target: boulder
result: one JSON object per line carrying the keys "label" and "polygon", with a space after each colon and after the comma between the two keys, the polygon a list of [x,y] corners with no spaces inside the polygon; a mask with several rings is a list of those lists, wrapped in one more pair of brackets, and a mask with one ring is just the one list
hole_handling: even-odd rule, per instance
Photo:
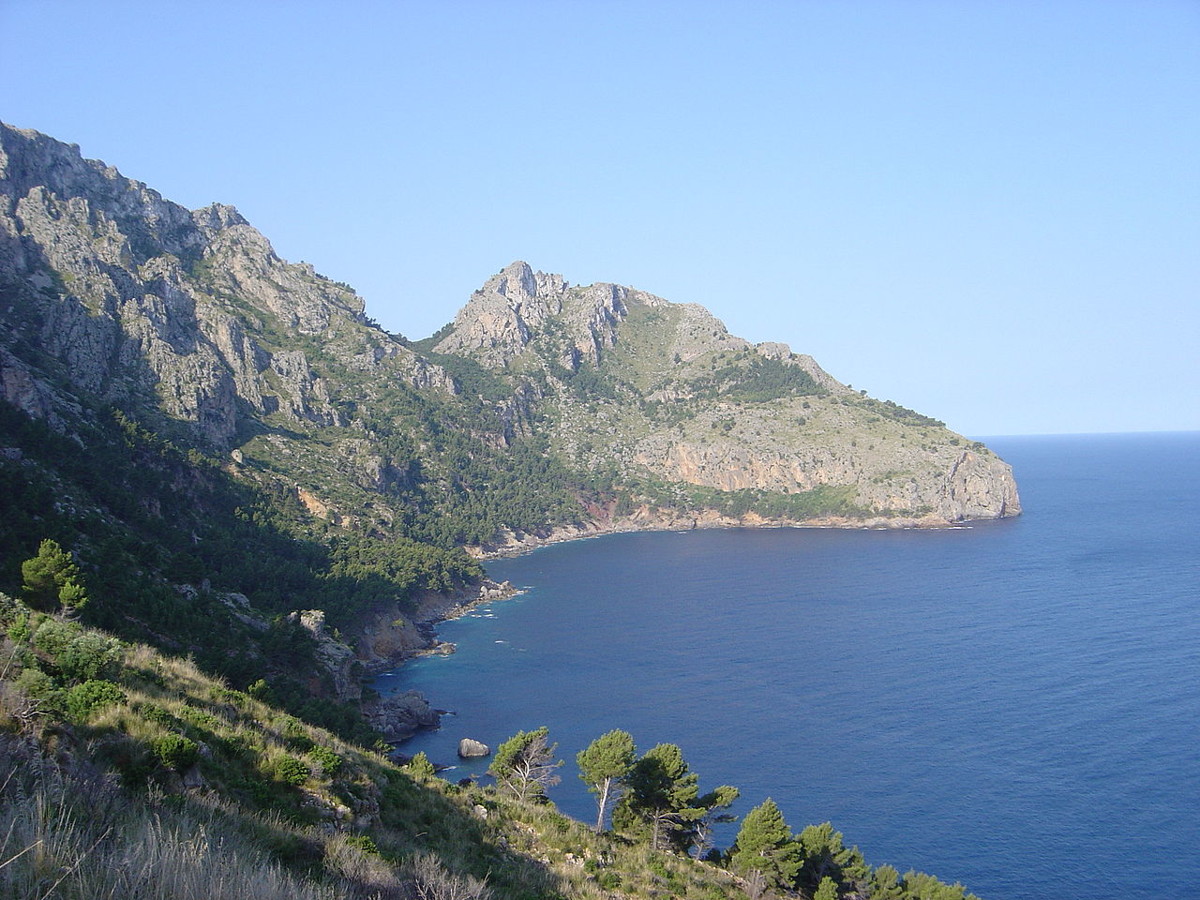
{"label": "boulder", "polygon": [[459,742],[458,753],[459,757],[464,759],[490,756],[490,748],[484,743],[468,738],[464,738]]}

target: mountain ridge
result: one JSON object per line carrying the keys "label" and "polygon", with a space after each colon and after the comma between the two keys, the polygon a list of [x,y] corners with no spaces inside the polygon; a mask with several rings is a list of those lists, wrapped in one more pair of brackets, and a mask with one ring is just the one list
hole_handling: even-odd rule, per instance
{"label": "mountain ridge", "polygon": [[[943,424],[891,403],[875,401],[830,377],[814,359],[777,342],[754,344],[730,334],[722,322],[700,305],[674,303],[636,289],[603,282],[574,289],[562,276],[536,272],[525,262],[517,260],[476,291],[432,349],[438,352],[467,354],[495,373],[558,374],[555,408],[558,448],[588,469],[606,462],[625,466],[631,461],[664,480],[724,491],[753,490],[792,493],[849,483],[872,515],[857,515],[879,525],[896,518],[899,524],[938,524],[1019,514],[1020,504],[1010,469],[982,446],[945,430]],[[591,386],[600,394],[576,403],[564,385],[593,371],[615,383]],[[607,429],[619,451],[590,457],[578,445]],[[652,346],[639,348],[638,330],[658,326]],[[712,384],[713,377],[742,387],[741,393]],[[857,432],[849,441],[829,440],[830,433]],[[674,407],[671,418],[656,415],[665,404]]]}

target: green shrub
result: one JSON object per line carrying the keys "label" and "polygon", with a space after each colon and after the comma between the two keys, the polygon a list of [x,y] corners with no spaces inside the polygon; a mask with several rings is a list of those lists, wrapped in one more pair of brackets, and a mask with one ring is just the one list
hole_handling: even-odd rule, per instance
{"label": "green shrub", "polygon": [[621,885],[622,881],[620,875],[615,872],[605,870],[601,872],[596,876],[597,882],[602,889],[609,890],[617,890]]}
{"label": "green shrub", "polygon": [[320,768],[326,778],[331,778],[339,771],[345,761],[331,750],[322,746],[317,746],[310,752],[309,756]]}
{"label": "green shrub", "polygon": [[114,671],[120,652],[120,643],[93,632],[85,632],[74,637],[58,656],[57,663],[65,678],[70,681],[85,681],[99,678]]}
{"label": "green shrub", "polygon": [[108,706],[124,703],[127,699],[125,693],[113,682],[102,680],[88,680],[71,688],[66,692],[65,703],[67,712],[70,718],[78,722],[85,722],[93,711]]}
{"label": "green shrub", "polygon": [[39,700],[57,705],[55,699],[57,692],[51,677],[33,665],[22,670],[16,680],[17,687],[28,697],[35,700]]}
{"label": "green shrub", "polygon": [[193,741],[181,735],[172,733],[153,738],[150,743],[151,751],[160,763],[166,767],[178,771],[182,771],[194,765],[198,756],[198,745]]}
{"label": "green shrub", "polygon": [[0,591],[0,627],[5,628],[11,627],[18,619],[27,618],[24,605],[15,599]]}
{"label": "green shrub", "polygon": [[309,766],[296,757],[285,755],[278,758],[274,764],[273,773],[276,779],[290,785],[297,786],[301,785],[310,778],[311,772]]}
{"label": "green shrub", "polygon": [[113,671],[119,659],[121,647],[120,642],[94,632],[86,632],[79,625],[43,616],[40,622],[36,621],[32,631],[31,642],[34,648],[60,670],[65,680],[72,682],[80,682],[98,678]]}
{"label": "green shrub", "polygon": [[51,659],[56,660],[66,649],[73,639],[77,637],[82,631],[79,626],[68,623],[44,616],[35,616],[31,643],[37,650]]}
{"label": "green shrub", "polygon": [[267,682],[260,677],[246,688],[245,694],[262,702],[268,703],[273,702],[274,698]]}
{"label": "green shrub", "polygon": [[190,707],[184,707],[179,714],[179,718],[192,727],[212,732],[218,730],[222,724],[217,717],[207,712]]}
{"label": "green shrub", "polygon": [[436,773],[435,768],[428,758],[424,751],[420,751],[413,756],[405,766],[406,770],[416,776],[433,777]]}
{"label": "green shrub", "polygon": [[33,630],[33,626],[29,615],[23,612],[16,615],[12,622],[8,626],[7,633],[9,638],[15,643],[22,643],[29,639]]}
{"label": "green shrub", "polygon": [[352,846],[364,853],[380,856],[380,852],[373,838],[368,835],[349,835],[344,838],[346,844]]}
{"label": "green shrub", "polygon": [[156,704],[147,702],[141,702],[136,704],[134,708],[139,716],[148,721],[154,722],[164,727],[169,728],[174,726],[174,717],[164,708]]}

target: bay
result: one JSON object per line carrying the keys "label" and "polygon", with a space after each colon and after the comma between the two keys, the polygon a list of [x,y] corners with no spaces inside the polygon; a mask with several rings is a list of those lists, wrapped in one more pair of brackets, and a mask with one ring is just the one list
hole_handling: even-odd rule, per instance
{"label": "bay", "polygon": [[[615,727],[632,732],[642,752],[662,740],[679,744],[704,791],[724,782],[740,787],[739,814],[772,796],[794,830],[829,820],[874,863],[927,871],[988,898],[1200,896],[1200,484],[1200,433],[993,438],[988,443],[1014,466],[1026,513],[1017,519],[935,531],[753,529],[617,535],[544,548],[524,557],[488,563],[489,573],[526,589],[522,595],[443,624],[439,634],[459,647],[451,657],[415,660],[377,683],[381,691],[416,689],[455,714],[401,747],[459,767],[446,776],[481,775],[488,763],[460,764],[454,753],[461,736],[495,745],[519,730],[548,725],[566,764],[551,797],[565,812],[588,822],[594,817],[593,801],[575,775],[574,757],[592,738]],[[733,825],[718,837],[727,845],[737,831]]]}

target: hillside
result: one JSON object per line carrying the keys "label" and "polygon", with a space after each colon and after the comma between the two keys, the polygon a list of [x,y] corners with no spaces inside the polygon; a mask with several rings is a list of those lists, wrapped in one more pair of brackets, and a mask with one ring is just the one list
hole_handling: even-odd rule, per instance
{"label": "hillside", "polygon": [[[259,691],[241,692],[205,675],[192,664],[37,611],[0,593],[0,878],[0,893],[7,897],[83,900],[112,896],[169,900],[454,898],[757,897],[775,870],[744,837],[741,857],[716,855],[703,862],[671,849],[650,847],[632,812],[620,831],[595,831],[562,815],[541,797],[522,798],[506,787],[447,783],[420,756],[404,767],[274,708]],[[919,900],[970,900],[964,890],[914,871],[901,876],[891,867],[869,868],[827,823],[793,836],[785,828],[774,849],[793,860],[798,885],[820,880],[842,885],[841,895]],[[677,782],[695,798],[695,774],[691,772]]]}
{"label": "hillside", "polygon": [[667,882],[694,896],[736,896],[740,893],[730,873],[665,853],[653,854],[570,821],[546,805],[519,802],[489,787],[452,785],[425,769],[399,766],[378,753],[346,742],[201,673],[195,666],[31,610],[0,593],[0,894],[13,898],[55,897],[85,900],[115,895],[145,898],[346,898],[601,897],[601,883],[621,883],[627,896],[651,896]]}
{"label": "hillside", "polygon": [[432,346],[436,353],[466,355],[508,384],[540,384],[551,447],[580,476],[626,487],[624,509],[631,499],[650,507],[707,511],[738,521],[754,515],[776,522],[821,521],[867,524],[935,524],[1020,514],[1020,505],[1009,468],[981,445],[948,431],[940,422],[890,402],[873,399],[834,380],[812,359],[778,343],[753,344],[729,334],[723,324],[699,305],[671,303],[641,291],[612,284],[572,287],[559,276],[536,272],[518,261],[489,279]]}

